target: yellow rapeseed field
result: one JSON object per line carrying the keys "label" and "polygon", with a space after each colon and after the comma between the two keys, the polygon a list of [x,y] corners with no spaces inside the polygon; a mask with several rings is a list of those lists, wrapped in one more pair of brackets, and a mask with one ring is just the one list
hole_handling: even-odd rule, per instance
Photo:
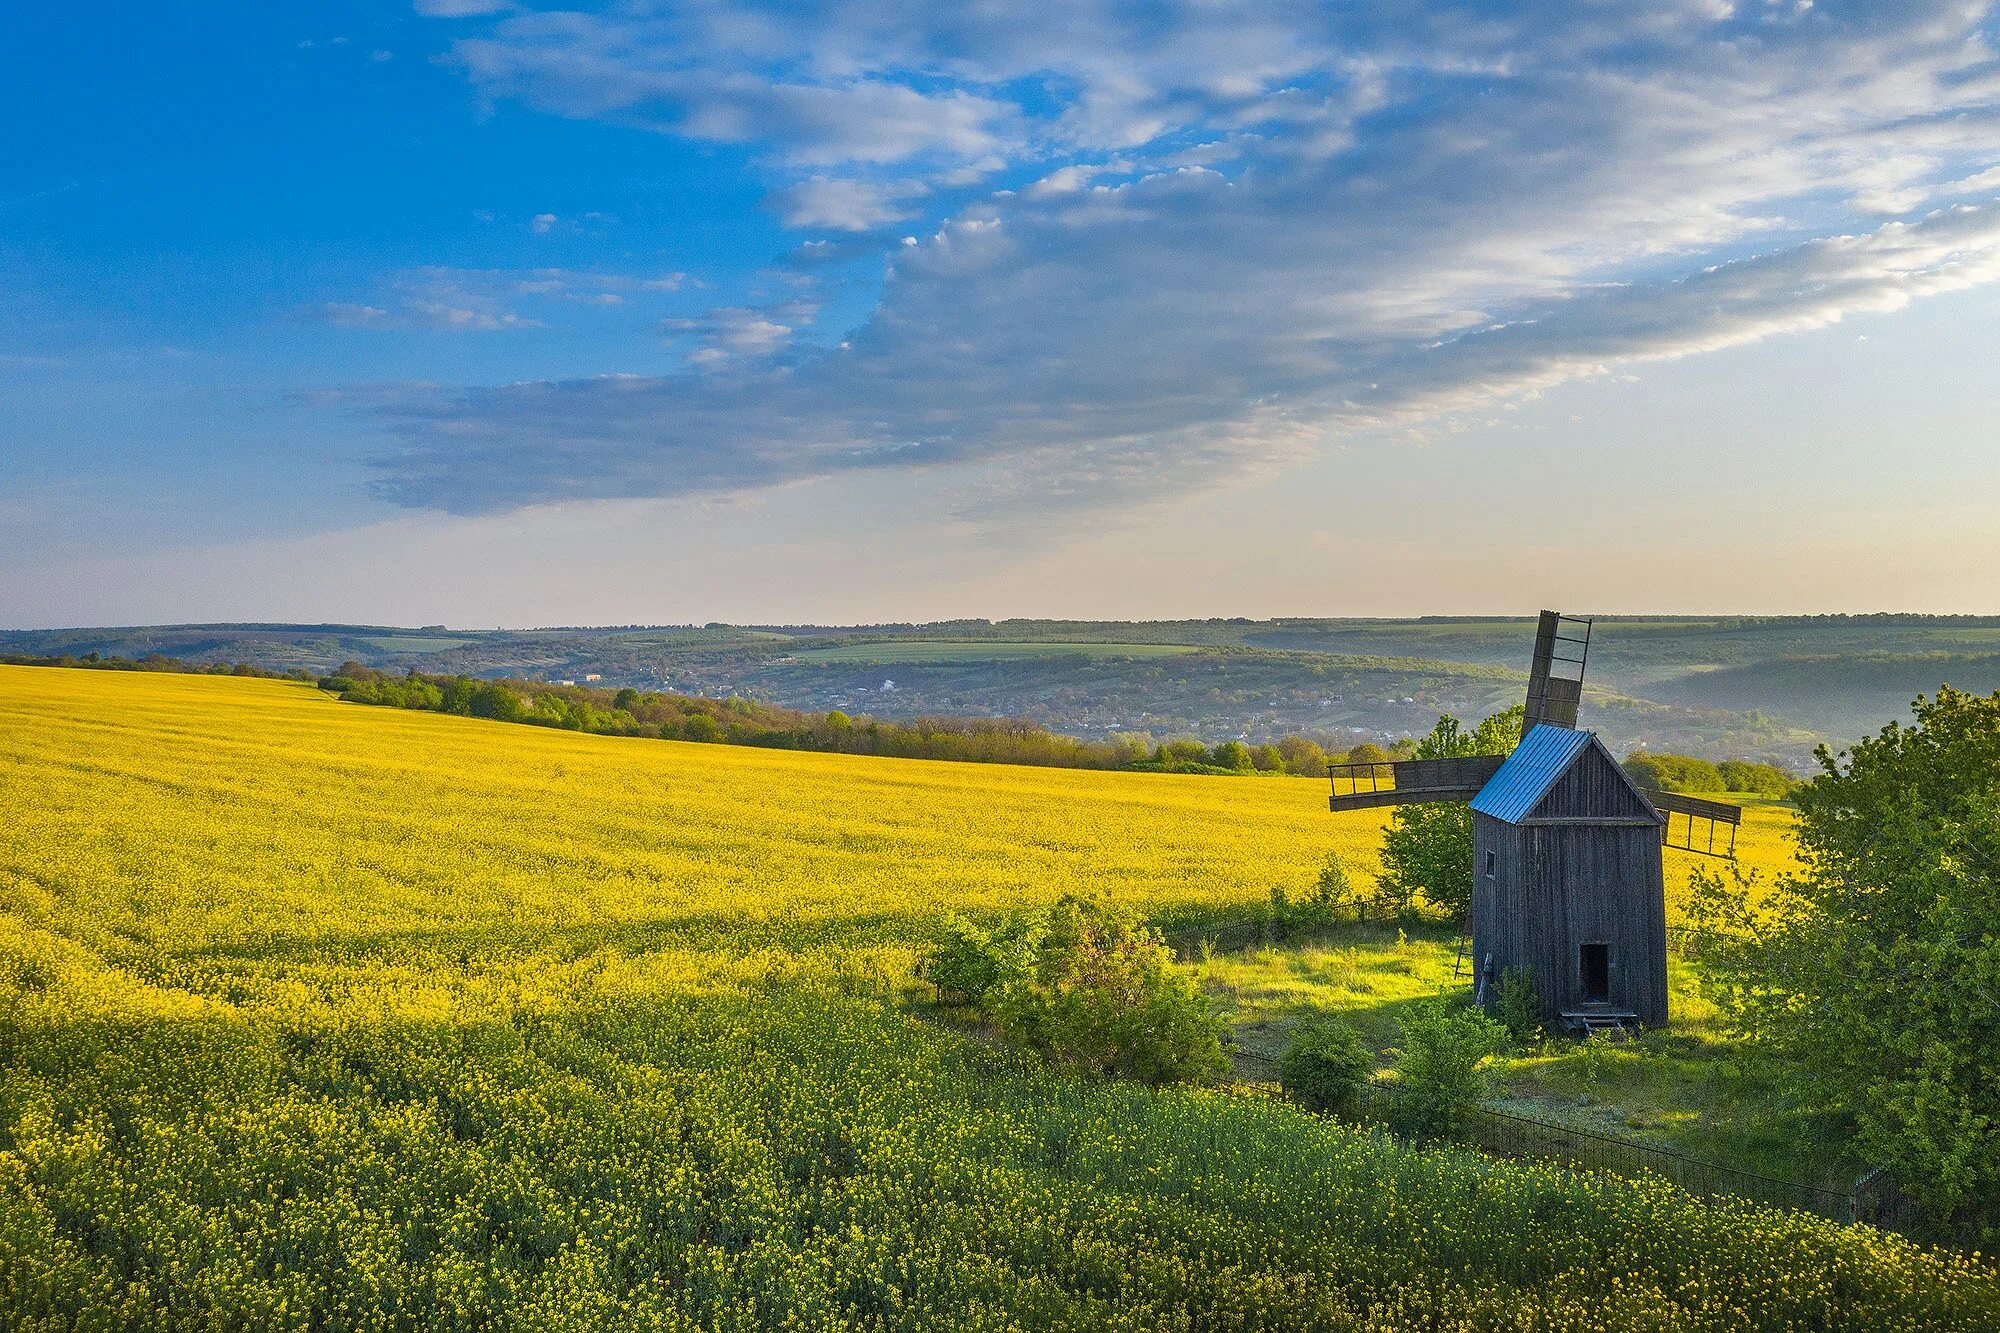
{"label": "yellow rapeseed field", "polygon": [[1396,1147],[1260,1099],[1214,1091],[1153,1091],[1067,1075],[914,1020],[899,999],[912,952],[946,910],[993,911],[1099,888],[1168,921],[1220,918],[1309,881],[1329,847],[1371,871],[1376,822],[1328,816],[1320,784],[938,764],[604,738],[338,703],[308,686],[255,680],[0,667],[0,1323],[10,1328],[1832,1328],[2000,1327],[2000,1288],[1980,1263],[1809,1218],[1698,1203],[1669,1189]]}

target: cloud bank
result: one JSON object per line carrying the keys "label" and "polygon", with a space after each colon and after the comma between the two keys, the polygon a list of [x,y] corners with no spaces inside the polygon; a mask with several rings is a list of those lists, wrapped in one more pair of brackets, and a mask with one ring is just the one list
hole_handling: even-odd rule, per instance
{"label": "cloud bank", "polygon": [[[958,464],[985,468],[991,484],[974,503],[1099,503],[1181,491],[1312,450],[1345,434],[1467,411],[1626,363],[1710,351],[2000,277],[2000,78],[1990,6],[1969,3],[1777,4],[1690,0],[1649,6],[1459,5],[1348,14],[1319,4],[1069,5],[1037,14],[880,2],[766,8],[729,4],[503,16],[455,45],[453,57],[485,95],[706,142],[746,145],[770,179],[773,210],[808,241],[900,223],[911,232],[884,253],[879,301],[846,336],[802,340],[818,309],[806,299],[778,311],[728,307],[666,331],[698,340],[683,373],[428,391],[396,400],[375,488],[394,503],[472,514],[556,501],[756,489],[842,473]],[[357,304],[325,316],[360,328],[390,317]]]}

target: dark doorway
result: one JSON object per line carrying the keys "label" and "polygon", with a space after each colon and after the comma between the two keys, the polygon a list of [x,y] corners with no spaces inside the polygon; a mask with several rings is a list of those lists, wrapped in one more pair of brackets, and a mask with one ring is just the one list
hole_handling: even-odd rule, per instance
{"label": "dark doorway", "polygon": [[1610,998],[1609,971],[1609,947],[1607,943],[1596,942],[1580,944],[1579,974],[1581,997],[1585,1004],[1607,1004]]}

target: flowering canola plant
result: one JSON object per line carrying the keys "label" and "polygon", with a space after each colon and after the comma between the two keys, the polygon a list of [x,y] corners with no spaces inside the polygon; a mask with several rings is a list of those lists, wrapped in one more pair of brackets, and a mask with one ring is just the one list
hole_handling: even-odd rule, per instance
{"label": "flowering canola plant", "polygon": [[1319,784],[883,760],[596,737],[343,704],[289,682],[0,667],[0,1324],[12,1329],[833,1329],[1888,1329],[2000,1327],[2000,1285],[1982,1261],[1799,1215],[1697,1201],[1667,1186],[1404,1148],[1261,1099],[1217,1090],[1154,1090],[1066,1073],[913,1020],[898,1000],[914,954],[945,912],[992,913],[1096,888],[1167,922],[1229,916],[1310,875],[1333,846],[1366,874],[1379,825],[1327,816]]}

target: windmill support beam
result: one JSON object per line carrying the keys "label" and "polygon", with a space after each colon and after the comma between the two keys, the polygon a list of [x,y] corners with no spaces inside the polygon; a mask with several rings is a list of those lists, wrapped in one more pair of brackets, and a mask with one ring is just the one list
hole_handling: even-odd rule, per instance
{"label": "windmill support beam", "polygon": [[1482,756],[1331,765],[1329,771],[1332,787],[1329,809],[1338,811],[1430,802],[1470,801],[1500,768],[1504,756]]}
{"label": "windmill support beam", "polygon": [[1643,794],[1666,819],[1662,832],[1663,844],[1668,847],[1734,861],[1736,836],[1742,817],[1741,806],[1679,794],[1646,789]]}

